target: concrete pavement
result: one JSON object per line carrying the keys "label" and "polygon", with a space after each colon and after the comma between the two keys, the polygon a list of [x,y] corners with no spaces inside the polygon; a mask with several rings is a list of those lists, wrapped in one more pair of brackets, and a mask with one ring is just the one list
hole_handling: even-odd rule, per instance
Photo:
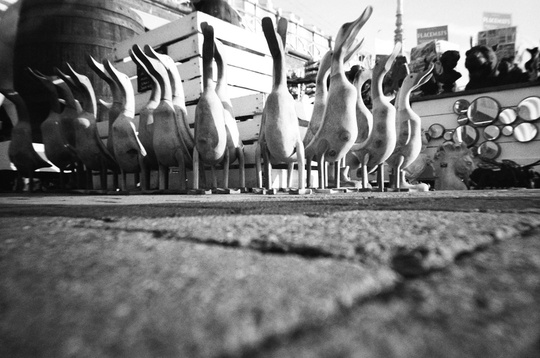
{"label": "concrete pavement", "polygon": [[280,193],[276,195],[117,195],[3,194],[0,198],[0,357],[425,357],[534,357],[540,352],[540,190],[489,191],[406,193],[355,193],[301,196]]}

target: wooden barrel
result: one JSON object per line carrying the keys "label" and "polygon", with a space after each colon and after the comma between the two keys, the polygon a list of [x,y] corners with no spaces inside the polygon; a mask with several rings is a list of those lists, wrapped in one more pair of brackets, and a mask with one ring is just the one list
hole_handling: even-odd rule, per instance
{"label": "wooden barrel", "polygon": [[20,0],[22,2],[14,53],[14,86],[25,98],[36,129],[45,118],[49,110],[44,92],[37,81],[30,77],[26,70],[27,67],[38,70],[47,75],[54,74],[54,66],[66,71],[66,61],[78,72],[87,75],[91,80],[98,98],[111,99],[109,87],[88,66],[85,58],[88,53],[98,60],[110,58],[115,44],[144,32],[142,21],[138,15],[130,9],[126,2],[117,0]]}

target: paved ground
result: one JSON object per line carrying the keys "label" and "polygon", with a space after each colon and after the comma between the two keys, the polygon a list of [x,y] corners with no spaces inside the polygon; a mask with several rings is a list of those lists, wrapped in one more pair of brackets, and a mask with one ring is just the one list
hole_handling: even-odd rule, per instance
{"label": "paved ground", "polygon": [[299,196],[280,193],[276,195],[116,195],[2,194],[0,198],[0,357],[520,357],[539,357],[540,353],[540,190],[492,191],[405,193],[357,193]]}

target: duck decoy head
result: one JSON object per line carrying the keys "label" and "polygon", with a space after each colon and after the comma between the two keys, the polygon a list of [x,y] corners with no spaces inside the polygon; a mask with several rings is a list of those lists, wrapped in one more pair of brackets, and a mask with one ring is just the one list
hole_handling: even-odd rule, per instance
{"label": "duck decoy head", "polygon": [[343,49],[346,51],[349,51],[353,44],[357,35],[360,30],[365,24],[369,19],[373,11],[373,7],[368,6],[359,18],[352,22],[347,23],[343,24],[338,33],[336,37],[335,46],[335,50],[340,51]]}

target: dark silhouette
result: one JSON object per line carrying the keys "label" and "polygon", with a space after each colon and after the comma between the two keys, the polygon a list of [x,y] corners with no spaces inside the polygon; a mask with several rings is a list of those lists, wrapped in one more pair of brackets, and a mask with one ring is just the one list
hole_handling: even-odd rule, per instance
{"label": "dark silhouette", "polygon": [[193,6],[196,11],[200,11],[240,27],[244,27],[242,23],[242,19],[236,10],[229,5],[226,1],[222,0],[192,0],[191,2]]}

